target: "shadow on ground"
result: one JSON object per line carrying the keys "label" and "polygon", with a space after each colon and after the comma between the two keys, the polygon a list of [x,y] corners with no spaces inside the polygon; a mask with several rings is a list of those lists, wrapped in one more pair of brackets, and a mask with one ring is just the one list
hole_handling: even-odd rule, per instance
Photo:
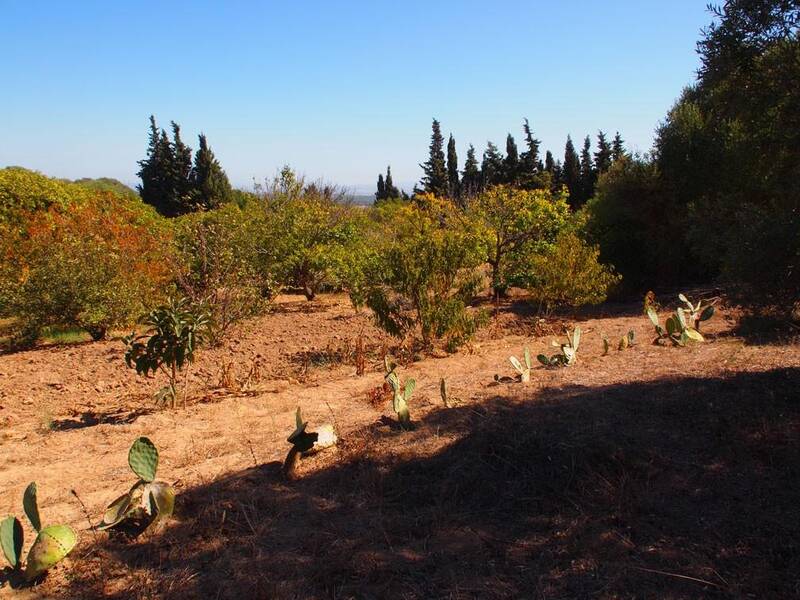
{"label": "shadow on ground", "polygon": [[114,425],[125,425],[133,423],[140,417],[155,412],[156,408],[140,408],[133,410],[115,410],[107,412],[91,411],[86,411],[74,418],[68,418],[53,420],[49,428],[55,431],[65,431],[90,427],[103,424]]}
{"label": "shadow on ground", "polygon": [[[347,437],[335,462],[292,483],[281,481],[276,463],[235,473],[200,487],[181,491],[178,517],[158,538],[121,546],[102,541],[92,557],[74,565],[67,597],[168,598],[618,598],[797,597],[800,583],[800,369],[781,369],[716,379],[683,378],[608,387],[531,391],[525,402],[497,396],[482,404],[433,412],[410,434],[373,426]],[[397,447],[403,436],[412,436],[414,445]]]}

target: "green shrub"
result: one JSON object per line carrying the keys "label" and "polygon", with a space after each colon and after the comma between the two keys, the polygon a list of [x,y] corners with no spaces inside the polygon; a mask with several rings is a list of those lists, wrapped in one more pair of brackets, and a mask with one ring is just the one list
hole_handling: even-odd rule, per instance
{"label": "green shrub", "polygon": [[253,232],[256,239],[262,268],[272,273],[280,288],[300,291],[311,301],[322,290],[341,289],[353,256],[363,247],[360,243],[362,230],[359,224],[364,221],[363,210],[348,206],[344,192],[335,187],[312,183],[308,184],[287,166],[263,189],[258,187],[256,199],[247,200],[246,209],[248,216],[259,228]]}
{"label": "green shrub", "polygon": [[519,283],[529,291],[531,300],[539,305],[540,310],[547,313],[558,307],[576,307],[588,304],[597,304],[605,301],[609,289],[621,280],[612,268],[599,262],[599,249],[584,242],[574,230],[567,230],[560,234],[553,245],[536,254],[532,254],[525,262],[520,260],[517,269]]}
{"label": "green shrub", "polygon": [[175,220],[175,239],[177,263],[174,267],[174,274],[179,292],[190,299],[193,304],[205,302],[212,315],[207,340],[213,344],[218,343],[225,335],[231,326],[243,319],[263,312],[276,292],[274,276],[264,264],[259,254],[255,228],[248,215],[232,203],[218,209],[201,213],[191,213]]}
{"label": "green shrub", "polygon": [[[123,340],[126,346],[124,359],[128,367],[136,370],[137,374],[147,376],[160,371],[168,377],[168,385],[156,392],[156,399],[162,404],[168,403],[175,408],[178,395],[178,384],[181,371],[193,362],[197,348],[207,336],[210,323],[210,315],[205,305],[191,305],[189,299],[185,298],[176,299],[170,298],[167,304],[158,307],[149,313],[141,322],[147,329],[143,335],[138,335],[134,332]],[[187,399],[184,392],[184,404]]]}
{"label": "green shrub", "polygon": [[365,302],[374,312],[378,325],[390,334],[401,338],[419,333],[423,346],[432,347],[437,340],[443,340],[448,350],[453,350],[472,337],[481,321],[480,315],[471,314],[467,306],[481,286],[482,280],[477,269],[482,263],[479,237],[462,222],[453,203],[429,197],[419,198],[419,203],[393,207],[384,217],[392,220],[391,236],[386,239],[375,264],[371,266],[365,279]]}
{"label": "green shrub", "polygon": [[542,251],[551,245],[559,231],[566,225],[569,211],[564,195],[554,195],[544,190],[523,190],[505,186],[496,186],[482,193],[472,200],[468,208],[468,214],[474,223],[476,232],[481,241],[484,258],[491,268],[492,287],[496,295],[503,295],[510,284],[517,285],[520,274],[515,267],[520,264],[519,257],[527,257]]}
{"label": "green shrub", "polygon": [[162,297],[169,277],[169,235],[158,219],[140,208],[140,203],[129,203],[109,195],[99,195],[71,205],[67,211],[52,205],[49,209],[20,214],[20,219],[13,223],[0,224],[0,254],[3,259],[0,268],[0,314],[17,318],[16,341],[24,346],[34,343],[43,327],[50,326],[78,327],[88,331],[94,339],[102,339],[111,328],[130,325],[152,303]]}
{"label": "green shrub", "polygon": [[73,204],[79,203],[96,196],[94,192],[79,185],[48,177],[37,172],[19,167],[9,167],[0,170],[0,223],[17,220],[28,213],[35,211],[44,210],[54,207],[58,209],[63,209]]}

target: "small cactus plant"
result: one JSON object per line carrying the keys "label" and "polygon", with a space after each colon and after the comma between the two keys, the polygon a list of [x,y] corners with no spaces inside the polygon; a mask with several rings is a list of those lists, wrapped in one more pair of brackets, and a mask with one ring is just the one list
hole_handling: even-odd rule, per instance
{"label": "small cactus plant", "polygon": [[699,332],[700,328],[702,322],[710,319],[715,313],[715,309],[714,305],[718,299],[713,300],[704,306],[702,300],[698,300],[696,304],[691,303],[684,294],[680,293],[678,296],[679,300],[685,304],[687,312],[695,330]]}
{"label": "small cactus plant", "polygon": [[679,307],[674,314],[668,317],[663,328],[660,324],[658,314],[651,306],[647,312],[649,318],[655,329],[657,336],[654,341],[654,344],[660,344],[665,342],[669,342],[676,346],[685,346],[690,342],[703,342],[704,338],[696,329],[688,324],[686,318],[683,308]]}
{"label": "small cactus plant", "polygon": [[411,421],[408,403],[412,395],[416,385],[416,381],[412,378],[407,378],[403,386],[393,366],[386,376],[386,380],[392,388],[393,396],[392,404],[400,425],[404,429],[409,429],[411,426]]}
{"label": "small cactus plant", "polygon": [[514,356],[510,357],[509,360],[512,365],[519,375],[521,383],[526,383],[530,381],[530,375],[532,366],[530,354],[527,345],[524,349],[524,365]]}
{"label": "small cactus plant", "polygon": [[286,439],[292,446],[283,463],[283,475],[288,479],[294,478],[296,471],[296,467],[301,455],[318,451],[335,445],[338,439],[332,425],[322,425],[317,432],[307,432],[308,422],[303,420],[299,405],[296,410],[295,419],[296,424],[294,432]]}
{"label": "small cactus plant", "polygon": [[25,581],[31,581],[41,576],[67,556],[77,543],[77,536],[74,530],[66,525],[53,525],[42,528],[38,507],[36,482],[32,482],[27,487],[23,495],[23,509],[37,536],[27,555],[23,572],[21,559],[24,540],[24,533],[19,519],[14,516],[9,516],[0,523],[0,546],[13,571],[23,573]]}
{"label": "small cactus plant", "polygon": [[548,358],[545,354],[540,354],[536,357],[545,367],[570,366],[576,362],[577,358],[577,352],[579,348],[581,339],[582,331],[580,327],[576,326],[572,332],[568,330],[565,331],[567,342],[563,344],[553,341],[552,345],[560,348],[560,354],[556,354]]}
{"label": "small cactus plant", "polygon": [[155,480],[159,459],[159,453],[153,442],[146,437],[141,437],[134,441],[129,450],[128,463],[131,469],[139,479],[130,490],[113,501],[106,509],[101,523],[96,528],[100,530],[125,528],[131,533],[136,534],[155,527],[173,514],[175,495],[174,488],[167,483]]}
{"label": "small cactus plant", "polygon": [[618,350],[620,351],[625,350],[635,345],[635,331],[631,329],[626,335],[621,337],[618,343]]}

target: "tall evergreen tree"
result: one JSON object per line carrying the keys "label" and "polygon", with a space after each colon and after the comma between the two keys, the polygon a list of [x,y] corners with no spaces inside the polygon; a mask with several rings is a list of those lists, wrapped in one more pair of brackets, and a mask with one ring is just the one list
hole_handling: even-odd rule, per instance
{"label": "tall evergreen tree", "polygon": [[580,185],[580,166],[579,157],[570,136],[568,135],[565,147],[565,152],[561,179],[563,183],[568,188],[570,205],[574,208],[578,207],[581,194]]}
{"label": "tall evergreen tree", "polygon": [[520,167],[519,152],[515,141],[512,135],[508,132],[506,143],[506,156],[503,163],[503,176],[504,182],[513,185],[519,184]]}
{"label": "tall evergreen tree", "polygon": [[389,199],[399,198],[401,195],[399,189],[394,186],[392,177],[391,172],[391,166],[387,166],[387,171],[385,179],[385,197]]}
{"label": "tall evergreen tree", "polygon": [[191,183],[193,199],[193,205],[202,209],[208,210],[216,208],[230,200],[233,192],[228,177],[208,145],[206,136],[201,133],[198,137],[199,147],[195,155],[194,166],[191,172]]}
{"label": "tall evergreen tree", "polygon": [[172,120],[171,125],[173,134],[172,149],[173,162],[172,163],[171,173],[173,180],[173,188],[175,196],[175,201],[178,205],[181,213],[189,212],[194,209],[193,203],[194,199],[193,195],[192,176],[192,149],[183,143],[180,134],[180,126]]}
{"label": "tall evergreen tree", "polygon": [[504,182],[504,160],[502,155],[493,143],[489,141],[483,155],[481,166],[481,187],[484,189]]}
{"label": "tall evergreen tree", "polygon": [[583,205],[587,200],[593,196],[596,177],[591,150],[591,138],[587,135],[581,152],[580,163],[580,187],[581,193],[578,199],[578,206]]}
{"label": "tall evergreen tree", "polygon": [[140,195],[145,203],[152,205],[163,216],[175,216],[180,213],[176,204],[173,185],[174,179],[172,175],[173,163],[172,147],[165,131],[157,127],[155,117],[151,115],[150,120],[150,134],[146,159],[138,161],[140,168],[138,175],[142,182],[137,188]]}
{"label": "tall evergreen tree", "polygon": [[612,143],[612,161],[616,162],[618,160],[624,157],[626,153],[624,146],[624,141],[621,137],[620,133],[617,131]]}
{"label": "tall evergreen tree", "polygon": [[523,152],[520,158],[520,173],[519,177],[520,183],[523,187],[530,188],[537,187],[538,179],[538,172],[542,170],[540,166],[539,150],[541,141],[534,137],[527,118],[524,121],[523,128],[527,150]]}
{"label": "tall evergreen tree", "polygon": [[595,175],[598,176],[603,173],[604,173],[610,168],[612,161],[612,148],[606,137],[606,135],[603,131],[599,131],[598,136],[598,148],[594,155],[594,161]]}
{"label": "tall evergreen tree", "polygon": [[473,197],[480,192],[481,184],[481,174],[478,162],[475,155],[475,150],[474,146],[470,144],[467,154],[461,181],[462,194],[462,198],[466,197],[468,198]]}
{"label": "tall evergreen tree", "polygon": [[447,149],[447,163],[448,181],[449,197],[453,199],[459,198],[460,194],[460,186],[458,166],[458,161],[455,142],[453,135],[451,134],[449,138]]}
{"label": "tall evergreen tree", "polygon": [[386,199],[386,191],[383,174],[379,174],[377,182],[377,190],[375,194],[375,198],[376,202],[382,201],[382,200]]}
{"label": "tall evergreen tree", "polygon": [[556,159],[551,178],[551,190],[556,191],[560,191],[564,184],[563,177],[563,168],[561,162]]}
{"label": "tall evergreen tree", "polygon": [[544,170],[553,175],[555,171],[555,161],[553,155],[548,149],[546,152],[544,167]]}
{"label": "tall evergreen tree", "polygon": [[432,129],[431,142],[429,148],[429,160],[419,166],[423,169],[424,175],[421,181],[424,191],[442,197],[447,196],[448,192],[448,181],[444,150],[444,141],[442,136],[439,122],[435,118],[432,123]]}

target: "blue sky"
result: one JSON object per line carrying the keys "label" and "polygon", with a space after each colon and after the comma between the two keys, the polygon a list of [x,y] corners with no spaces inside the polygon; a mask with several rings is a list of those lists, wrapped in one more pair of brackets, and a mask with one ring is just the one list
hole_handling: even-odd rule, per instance
{"label": "blue sky", "polygon": [[651,0],[547,2],[380,2],[209,2],[79,2],[0,0],[0,55],[4,56],[0,101],[0,165],[22,165],[58,177],[114,177],[130,184],[136,183],[137,160],[144,156],[150,113],[166,128],[172,119],[181,124],[184,139],[196,148],[196,134],[203,131],[234,184],[243,186],[272,175],[286,162],[305,175],[371,192],[378,173],[391,163],[395,179],[407,187],[420,178],[418,163],[426,158],[432,116],[440,119],[444,133],[454,133],[462,163],[470,141],[481,153],[489,138],[502,148],[509,130],[521,144],[521,120],[527,116],[544,147],[561,157],[568,132],[578,144],[586,134],[619,130],[632,149],[649,151],[655,127],[699,67],[694,45],[709,19],[704,0],[661,2]]}

